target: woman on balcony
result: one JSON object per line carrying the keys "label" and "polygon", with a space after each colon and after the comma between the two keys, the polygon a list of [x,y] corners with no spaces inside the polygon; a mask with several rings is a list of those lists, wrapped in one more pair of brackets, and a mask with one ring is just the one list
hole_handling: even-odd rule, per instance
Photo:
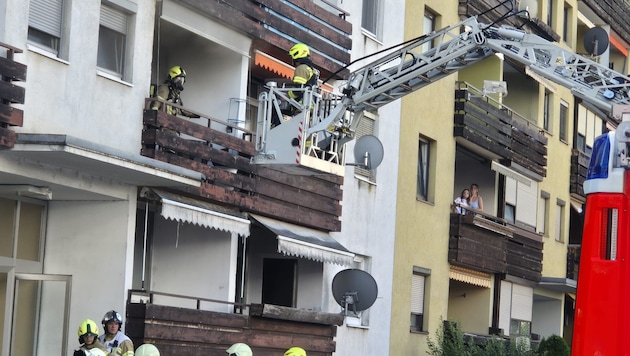
{"label": "woman on balcony", "polygon": [[470,197],[468,203],[469,206],[474,209],[479,211],[483,211],[483,200],[479,193],[479,187],[477,184],[473,183],[472,185],[471,183],[470,193]]}

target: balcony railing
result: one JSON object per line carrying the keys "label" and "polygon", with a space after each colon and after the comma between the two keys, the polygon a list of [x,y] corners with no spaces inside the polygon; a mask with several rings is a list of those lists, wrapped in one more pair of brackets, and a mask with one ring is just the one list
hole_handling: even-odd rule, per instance
{"label": "balcony railing", "polygon": [[583,186],[586,179],[590,157],[590,155],[582,151],[577,149],[573,149],[571,157],[570,190],[570,194],[575,194],[581,197],[585,197]]}
{"label": "balcony railing", "polygon": [[9,149],[14,147],[16,137],[16,133],[9,127],[16,126],[23,127],[23,111],[10,105],[16,103],[23,104],[25,96],[25,88],[12,83],[15,81],[26,81],[27,66],[14,61],[14,54],[23,52],[22,50],[0,42],[0,51],[4,50],[4,56],[0,56],[0,149]]}
{"label": "balcony railing", "polygon": [[481,213],[464,215],[452,213],[450,217],[450,234],[448,259],[451,264],[488,273],[498,273],[507,274],[536,282],[540,281],[542,274],[542,256],[543,244],[542,239],[539,235],[515,225],[509,224],[502,219]]}
{"label": "balcony railing", "polygon": [[332,355],[336,348],[335,339],[337,326],[342,325],[344,319],[343,315],[304,310],[265,304],[237,305],[245,314],[204,310],[198,306],[202,303],[227,303],[219,301],[200,298],[188,297],[193,304],[197,302],[197,308],[186,308],[155,304],[151,302],[160,296],[183,298],[187,297],[164,293],[137,291],[130,291],[126,312],[126,333],[136,345],[147,343],[155,344],[163,355],[185,355],[190,356],[225,355],[225,350],[231,345],[238,342],[246,342],[253,350],[255,355],[262,356],[280,355],[288,348],[298,345],[308,350],[309,355]]}
{"label": "balcony railing", "polygon": [[547,139],[538,127],[509,108],[484,95],[477,89],[467,83],[460,82],[455,92],[454,136],[462,138],[501,157],[501,158],[517,164],[542,177],[546,176],[547,154]]}
{"label": "balcony railing", "polygon": [[[162,104],[162,110],[144,110],[144,122],[142,155],[170,163],[202,173],[206,178],[200,188],[183,188],[177,193],[246,211],[325,231],[340,231],[341,227],[340,221],[343,177],[330,175],[304,176],[288,174],[251,163],[250,159],[256,152],[254,147],[255,133],[229,123],[197,113],[202,118],[196,119],[186,119],[167,114]],[[146,108],[151,108],[151,102],[159,99],[147,99]]]}

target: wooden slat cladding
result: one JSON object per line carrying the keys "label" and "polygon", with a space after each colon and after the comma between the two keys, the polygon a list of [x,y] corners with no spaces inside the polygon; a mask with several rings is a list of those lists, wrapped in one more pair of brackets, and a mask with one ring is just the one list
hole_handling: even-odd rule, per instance
{"label": "wooden slat cladding", "polygon": [[[448,258],[451,264],[488,273],[503,273],[533,281],[539,282],[542,274],[543,243],[540,236],[516,226],[497,223],[478,216],[451,214],[450,219],[450,232]],[[498,228],[491,228],[494,224]]]}
{"label": "wooden slat cladding", "polygon": [[[246,34],[254,39],[254,49],[260,49],[278,58],[288,60],[287,51],[294,43],[288,38],[294,38],[298,41],[308,44],[313,50],[311,54],[313,62],[322,72],[322,77],[327,77],[340,70],[346,64],[350,62],[350,52],[352,45],[350,35],[352,31],[351,23],[328,11],[309,0],[234,0],[230,1],[212,0],[175,0],[221,22],[227,26]],[[348,71],[341,71],[339,75],[344,76]]]}
{"label": "wooden slat cladding", "polygon": [[451,214],[448,260],[452,264],[489,273],[506,273],[506,244],[507,236],[499,234],[495,232],[478,227],[473,224],[474,217],[470,215]]}
{"label": "wooden slat cladding", "polygon": [[[528,20],[524,17],[514,15],[518,10],[513,7],[514,2],[509,2],[497,0],[459,0],[459,16],[466,17],[478,16],[480,22],[487,24],[493,24],[497,26],[506,25],[517,28],[521,28],[528,32],[536,34],[550,41],[559,41],[562,37],[549,26],[538,18],[531,18]],[[502,17],[504,19],[499,21]]]}
{"label": "wooden slat cladding", "polygon": [[630,4],[624,0],[582,0],[582,2],[595,12],[599,18],[603,19],[603,22],[611,26],[611,28],[627,42],[630,42],[630,22],[628,22],[627,17],[628,13],[630,13]]}
{"label": "wooden slat cladding", "polygon": [[518,227],[511,224],[513,231],[513,237],[507,241],[507,270],[508,274],[514,276],[537,282],[541,280],[542,272],[543,244],[541,236]]}
{"label": "wooden slat cladding", "polygon": [[14,81],[22,81],[26,80],[27,66],[14,61],[14,54],[23,52],[21,50],[6,44],[0,43],[0,47],[3,47],[6,53],[4,57],[0,57],[0,149],[9,149],[14,147],[16,135],[14,131],[9,127],[14,126],[23,126],[23,110],[12,107],[11,105],[16,103],[23,104],[25,96],[25,91],[24,87],[13,84]]}
{"label": "wooden slat cladding", "polygon": [[280,355],[291,346],[300,345],[311,355],[320,356],[331,356],[335,350],[336,325],[317,323],[313,323],[303,315],[301,321],[290,321],[272,318],[190,309],[149,304],[128,303],[125,331],[135,344],[152,343],[157,346],[161,354],[170,355],[188,355],[192,356],[211,355],[224,356],[227,348],[235,342],[245,342],[251,347],[255,355],[260,356]]}
{"label": "wooden slat cladding", "polygon": [[583,186],[587,176],[588,168],[590,157],[591,156],[582,151],[577,149],[573,149],[571,159],[570,184],[570,194],[576,194],[581,197],[585,197],[584,190]]}
{"label": "wooden slat cladding", "polygon": [[536,174],[542,176],[546,176],[547,156],[547,139],[538,129],[521,120],[517,120],[509,110],[500,108],[486,101],[480,95],[473,95],[466,89],[456,90],[455,97],[454,136],[463,138],[499,156],[503,159],[516,163]]}
{"label": "wooden slat cladding", "polygon": [[[163,111],[145,110],[142,155],[164,161],[205,174],[206,179],[199,188],[183,188],[179,191],[186,195],[237,208],[246,211],[325,231],[340,231],[341,227],[340,223],[343,178],[335,176],[303,176],[288,174],[251,163],[250,159],[256,152],[252,142],[238,138],[230,134],[167,114]],[[195,138],[191,139],[168,133],[165,128],[177,131]]]}

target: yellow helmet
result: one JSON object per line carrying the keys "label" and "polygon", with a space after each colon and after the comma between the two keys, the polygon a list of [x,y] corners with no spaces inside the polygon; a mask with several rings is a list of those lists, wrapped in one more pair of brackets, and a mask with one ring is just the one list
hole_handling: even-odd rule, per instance
{"label": "yellow helmet", "polygon": [[310,56],[310,52],[309,48],[305,44],[299,43],[293,46],[288,52],[294,61],[295,60],[302,58],[306,58],[306,57]]}
{"label": "yellow helmet", "polygon": [[231,355],[233,354],[237,356],[252,356],[253,354],[251,349],[247,344],[241,343],[236,343],[226,350],[227,353]]}
{"label": "yellow helmet", "polygon": [[134,354],[136,356],[160,356],[160,353],[156,346],[152,344],[141,344],[136,350]]}
{"label": "yellow helmet", "polygon": [[299,347],[292,347],[286,351],[284,355],[285,356],[306,356],[306,354],[305,350]]}
{"label": "yellow helmet", "polygon": [[184,69],[180,66],[174,66],[170,68],[168,73],[169,77],[171,80],[177,77],[186,77],[186,73]]}
{"label": "yellow helmet", "polygon": [[80,325],[78,329],[78,335],[80,338],[86,335],[91,335],[98,336],[99,334],[98,328],[96,323],[93,320],[89,319],[85,319]]}

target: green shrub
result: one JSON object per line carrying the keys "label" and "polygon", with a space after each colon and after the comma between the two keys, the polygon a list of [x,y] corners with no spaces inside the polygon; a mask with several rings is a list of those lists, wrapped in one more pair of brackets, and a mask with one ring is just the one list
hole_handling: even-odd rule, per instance
{"label": "green shrub", "polygon": [[557,335],[552,335],[551,337],[545,338],[541,341],[537,350],[537,355],[542,356],[570,356],[570,349],[568,345],[565,340],[561,337]]}

